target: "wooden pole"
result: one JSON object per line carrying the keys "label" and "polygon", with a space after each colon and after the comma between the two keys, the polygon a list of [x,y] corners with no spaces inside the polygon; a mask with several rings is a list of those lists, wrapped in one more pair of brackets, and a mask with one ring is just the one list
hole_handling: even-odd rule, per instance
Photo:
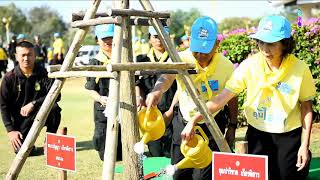
{"label": "wooden pole", "polygon": [[84,20],[75,21],[71,23],[71,27],[76,28],[81,28],[89,26],[93,26],[101,24],[120,24],[122,20],[122,18],[121,16],[118,16],[114,17],[103,17],[94,19]]}
{"label": "wooden pole", "polygon": [[[145,26],[151,26],[152,24],[151,25],[151,20],[146,18],[143,18],[138,17],[134,18],[130,18],[130,25]],[[167,19],[159,19],[161,22],[163,26],[167,26],[168,24]]]}
{"label": "wooden pole", "polygon": [[[121,124],[122,142],[123,156],[124,168],[123,179],[134,180],[139,180],[143,179],[143,168],[139,158],[138,154],[133,151],[133,145],[139,141],[139,132],[138,128],[136,107],[135,86],[135,80],[134,75],[132,71],[121,71],[120,74],[121,87],[120,92],[120,100],[121,98],[120,106]],[[124,32],[124,44],[122,52],[123,57],[122,59],[122,63],[132,62],[132,55],[131,28],[128,22],[130,18],[124,18],[125,23]],[[129,7],[129,0],[122,0],[124,6],[122,7],[128,9]]]}
{"label": "wooden pole", "polygon": [[[9,170],[6,176],[6,180],[16,179],[18,176],[28,155],[44,125],[49,113],[53,106],[60,92],[65,80],[63,79],[56,79],[44,101],[39,111],[36,116],[32,126],[20,150],[13,161]],[[85,28],[83,29],[79,29],[76,34],[70,47],[60,71],[65,71],[72,66],[74,60],[80,47],[80,45],[84,38],[89,28]],[[95,0],[92,5],[85,14],[84,19],[91,19],[95,14],[99,5],[101,0]]]}
{"label": "wooden pole", "polygon": [[[128,63],[113,63],[106,65],[92,65],[78,66],[74,66],[69,70],[72,71],[104,71],[104,73],[107,69],[109,72],[114,71],[136,71],[141,70],[139,71],[150,70],[174,70],[178,69],[182,70],[193,69],[195,68],[195,64],[191,63],[177,62],[179,63],[160,63],[148,62],[134,63],[130,62]],[[47,71],[50,72],[55,72],[60,70],[61,66],[62,65],[51,65],[53,66],[48,66]]]}
{"label": "wooden pole", "polygon": [[195,68],[195,64],[191,63],[185,63],[181,62],[173,63],[162,63],[146,62],[142,62],[140,63],[132,63],[114,64],[108,64],[107,66],[107,70],[110,71],[127,71],[146,70],[172,70],[181,69],[179,70],[193,69]]}
{"label": "wooden pole", "polygon": [[[67,171],[65,170],[61,170],[59,174],[58,180],[67,180]],[[57,133],[63,135],[67,135],[67,127],[64,127]]]}
{"label": "wooden pole", "polygon": [[[220,151],[227,152],[231,152],[231,150],[215,121],[209,114],[205,103],[201,100],[194,84],[190,77],[188,76],[187,72],[179,70],[178,71],[182,73],[180,73],[183,81],[196,106],[197,106],[200,112],[204,117],[204,121],[213,137],[220,150]],[[171,42],[169,35],[165,32],[161,23],[158,19],[154,18],[152,18],[152,22],[154,27],[158,34],[162,43],[165,47],[173,61],[176,62],[181,62],[181,60],[174,47],[172,43]],[[139,0],[141,4],[145,10],[154,11],[154,10],[151,4],[148,0]]]}
{"label": "wooden pole", "polygon": [[[118,123],[119,117],[118,115],[119,111],[119,104],[120,96],[119,98],[120,90],[120,80],[118,75],[115,79],[110,79],[108,99],[107,103],[108,113],[108,118],[107,122],[105,150],[104,155],[104,159],[102,177],[103,180],[114,180],[114,171],[117,154],[118,133],[119,129],[119,121]],[[123,40],[123,31],[124,21],[119,25],[115,25],[115,26],[111,59],[111,63],[120,63],[122,55],[121,50],[122,52]],[[116,3],[113,3],[113,7],[117,5]]]}
{"label": "wooden pole", "polygon": [[91,77],[106,78],[110,78],[115,79],[117,75],[117,73],[108,72],[98,71],[68,71],[66,72],[57,72],[49,73],[48,76],[50,78],[67,78],[72,77],[76,78],[85,77]]}
{"label": "wooden pole", "polygon": [[170,12],[167,11],[163,12],[146,11],[142,10],[128,9],[108,9],[107,12],[108,15],[111,16],[139,16],[144,17],[161,18],[170,18]]}
{"label": "wooden pole", "polygon": [[248,141],[239,141],[235,142],[235,149],[236,153],[241,154],[247,154],[248,152]]}

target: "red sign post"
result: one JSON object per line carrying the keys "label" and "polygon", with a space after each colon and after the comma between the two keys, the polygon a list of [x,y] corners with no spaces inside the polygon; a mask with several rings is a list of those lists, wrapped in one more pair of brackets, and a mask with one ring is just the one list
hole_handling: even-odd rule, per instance
{"label": "red sign post", "polygon": [[268,156],[257,155],[241,154],[227,153],[217,152],[213,152],[213,158],[212,162],[213,170],[213,177],[212,175],[213,180],[268,180]]}
{"label": "red sign post", "polygon": [[71,136],[53,134],[51,133],[47,133],[46,136],[46,160],[47,166],[48,166],[64,170],[72,171],[75,172],[76,170],[75,164],[76,154],[76,144],[75,137]]}

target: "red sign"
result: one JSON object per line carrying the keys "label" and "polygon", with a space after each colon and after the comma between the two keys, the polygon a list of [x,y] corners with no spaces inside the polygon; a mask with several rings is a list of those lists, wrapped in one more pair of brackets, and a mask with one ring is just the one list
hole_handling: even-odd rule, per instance
{"label": "red sign", "polygon": [[212,168],[213,172],[213,177],[212,175],[213,180],[252,180],[268,180],[268,157],[266,156],[260,155],[238,154],[231,153],[213,152]]}
{"label": "red sign", "polygon": [[76,144],[75,137],[70,136],[47,133],[46,136],[46,160],[47,166],[48,166],[64,170],[72,171],[75,172],[76,170],[75,164],[76,154]]}

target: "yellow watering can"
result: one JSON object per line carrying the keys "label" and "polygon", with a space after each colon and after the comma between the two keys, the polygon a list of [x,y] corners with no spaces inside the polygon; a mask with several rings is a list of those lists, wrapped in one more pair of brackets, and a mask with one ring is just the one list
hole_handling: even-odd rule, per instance
{"label": "yellow watering can", "polygon": [[151,108],[147,110],[147,108],[142,108],[138,113],[138,122],[140,131],[144,134],[143,135],[141,141],[136,144],[134,148],[137,153],[142,153],[143,151],[143,144],[147,144],[149,141],[153,141],[158,139],[162,137],[165,131],[165,125],[164,120],[162,114],[157,107],[151,107]]}
{"label": "yellow watering can", "polygon": [[193,168],[201,169],[207,167],[212,161],[212,152],[208,145],[209,144],[209,140],[207,136],[204,132],[199,126],[195,126],[195,130],[199,130],[201,136],[197,134],[195,134],[193,138],[189,141],[183,141],[180,147],[180,149],[185,158],[180,161],[180,162],[176,164],[176,168],[178,169]]}

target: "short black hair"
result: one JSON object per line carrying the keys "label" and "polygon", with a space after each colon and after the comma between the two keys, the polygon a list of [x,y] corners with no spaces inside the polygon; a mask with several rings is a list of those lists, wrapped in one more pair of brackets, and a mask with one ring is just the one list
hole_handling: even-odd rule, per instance
{"label": "short black hair", "polygon": [[293,51],[295,47],[295,39],[294,41],[293,37],[289,37],[291,38],[285,38],[281,40],[280,41],[284,47],[283,53],[282,56],[285,57],[289,54],[291,54]]}
{"label": "short black hair", "polygon": [[27,41],[22,41],[16,44],[18,45],[15,47],[22,47],[30,49],[28,48],[34,48],[34,46],[31,42]]}

